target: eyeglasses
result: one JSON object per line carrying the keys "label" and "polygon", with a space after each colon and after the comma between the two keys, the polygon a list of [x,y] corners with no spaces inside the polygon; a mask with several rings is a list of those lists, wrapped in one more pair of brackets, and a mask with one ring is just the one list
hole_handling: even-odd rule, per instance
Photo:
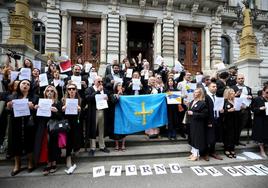
{"label": "eyeglasses", "polygon": [[76,88],[68,88],[69,92],[71,90],[76,90]]}

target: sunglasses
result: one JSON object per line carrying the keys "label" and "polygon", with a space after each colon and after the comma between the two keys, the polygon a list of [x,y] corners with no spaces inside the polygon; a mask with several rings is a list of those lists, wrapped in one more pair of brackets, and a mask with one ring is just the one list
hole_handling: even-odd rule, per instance
{"label": "sunglasses", "polygon": [[76,90],[76,88],[68,88],[69,92],[71,90]]}
{"label": "sunglasses", "polygon": [[48,90],[45,92],[54,92],[54,90]]}
{"label": "sunglasses", "polygon": [[103,83],[103,81],[98,81],[98,83]]}

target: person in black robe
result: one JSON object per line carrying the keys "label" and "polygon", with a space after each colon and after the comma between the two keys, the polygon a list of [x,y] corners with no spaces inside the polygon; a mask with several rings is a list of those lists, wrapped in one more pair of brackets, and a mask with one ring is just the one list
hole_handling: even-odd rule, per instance
{"label": "person in black robe", "polygon": [[[51,112],[51,117],[47,117],[37,116],[38,124],[38,125],[35,138],[34,149],[34,159],[36,164],[46,162],[47,166],[43,169],[43,175],[49,175],[47,174],[56,172],[57,166],[56,167],[56,162],[59,157],[60,153],[60,149],[58,147],[58,134],[53,132],[50,132],[47,128],[47,124],[50,119],[54,119],[58,120],[62,118],[62,105],[60,101],[58,101],[58,97],[56,88],[54,86],[48,85],[45,89],[43,93],[44,94],[44,98],[53,100],[52,101]],[[35,109],[37,109],[40,107],[37,105],[35,105]]]}
{"label": "person in black robe", "polygon": [[[176,104],[167,104],[168,120],[168,139],[171,140],[176,140],[177,138],[176,131],[176,127],[178,124],[178,105]],[[169,92],[178,91],[176,87],[176,86],[175,82],[173,78],[169,78],[168,81],[167,85],[164,91],[165,92]]]}
{"label": "person in black robe", "polygon": [[[33,153],[35,134],[36,128],[34,120],[35,111],[34,106],[37,101],[37,96],[33,95],[30,91],[31,91],[31,82],[25,79],[20,81],[17,88],[17,92],[9,98],[9,102],[7,104],[7,109],[10,110],[11,119],[11,138],[9,139],[10,145],[9,151],[11,155],[15,156],[15,162],[14,167],[11,173],[11,176],[15,176],[25,168],[21,168],[21,157],[23,154],[23,149],[28,157],[28,172],[31,173],[34,169],[33,157]],[[13,108],[13,104],[12,99],[28,99],[29,103],[28,103],[30,111],[30,115],[19,117],[14,116]]]}
{"label": "person in black robe", "polygon": [[191,151],[192,154],[190,155],[188,160],[193,161],[198,161],[200,154],[198,153],[202,153],[206,148],[205,128],[207,124],[207,118],[208,110],[206,105],[205,98],[203,91],[201,88],[197,88],[194,92],[194,100],[190,102],[189,107],[187,113],[187,120],[190,126],[190,144],[192,148]]}
{"label": "person in black robe", "polygon": [[267,156],[265,152],[265,147],[264,149],[265,144],[268,144],[268,116],[265,111],[266,110],[267,110],[264,104],[268,102],[268,85],[266,86],[264,86],[263,91],[262,89],[263,93],[262,96],[259,96],[253,99],[253,100],[251,108],[254,113],[254,119],[253,123],[252,136],[253,140],[257,142],[259,145],[260,149],[260,153],[262,157],[267,158]]}
{"label": "person in black robe", "polygon": [[233,89],[229,88],[227,88],[224,92],[224,104],[223,111],[224,109],[223,120],[223,132],[224,154],[229,158],[236,158],[235,148],[236,140],[236,131],[238,126],[239,116],[239,111],[235,111],[234,105],[235,93]]}
{"label": "person in black robe", "polygon": [[[94,81],[94,85],[86,89],[85,94],[85,100],[88,106],[87,113],[86,111],[87,116],[86,127],[86,138],[90,140],[90,149],[89,153],[90,157],[95,155],[96,146],[96,142],[97,130],[99,134],[99,143],[100,151],[107,153],[111,152],[106,148],[104,140],[105,135],[107,127],[108,122],[107,120],[108,114],[109,112],[107,108],[102,110],[97,110],[95,96],[98,94],[108,94],[108,92],[103,86],[103,81],[101,77],[97,76]],[[101,116],[103,117],[98,119],[100,120],[97,120],[98,116],[97,115]]]}

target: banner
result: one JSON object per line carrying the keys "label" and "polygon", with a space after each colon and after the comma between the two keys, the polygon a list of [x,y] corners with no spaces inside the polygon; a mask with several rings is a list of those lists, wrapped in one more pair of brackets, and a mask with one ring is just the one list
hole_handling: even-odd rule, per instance
{"label": "banner", "polygon": [[143,131],[148,129],[162,126],[168,123],[167,114],[166,94],[152,94],[150,95],[126,96],[120,96],[119,101],[116,106],[115,111],[115,128],[114,132],[117,134],[131,134],[137,132]]}

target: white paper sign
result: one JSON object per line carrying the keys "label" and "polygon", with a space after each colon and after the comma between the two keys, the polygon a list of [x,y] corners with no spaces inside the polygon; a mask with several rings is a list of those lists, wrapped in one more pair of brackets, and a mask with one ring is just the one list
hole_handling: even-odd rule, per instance
{"label": "white paper sign", "polygon": [[48,67],[45,67],[45,70],[43,71],[48,72]]}
{"label": "white paper sign", "polygon": [[235,170],[236,169],[241,173],[246,176],[250,176],[255,175],[252,171],[242,166],[234,166]]}
{"label": "white paper sign", "polygon": [[144,76],[144,80],[148,80],[149,78],[149,73],[150,72],[146,71]]}
{"label": "white paper sign", "polygon": [[154,63],[156,65],[161,65],[163,60],[163,58],[159,55],[158,55]]}
{"label": "white paper sign", "polygon": [[268,116],[268,102],[265,102],[266,112],[266,116]]}
{"label": "white paper sign", "polygon": [[108,108],[108,104],[106,98],[107,100],[107,95],[105,94],[96,94],[95,97],[96,103],[96,107],[99,111],[100,110]]}
{"label": "white paper sign", "polygon": [[215,177],[222,176],[223,176],[223,174],[215,168],[212,166],[208,166],[203,168],[210,174]]}
{"label": "white paper sign", "polygon": [[139,165],[140,171],[142,176],[153,175],[152,169],[151,169],[150,165],[141,165],[140,167]]}
{"label": "white paper sign", "polygon": [[244,176],[240,173],[239,172],[237,169],[235,169],[229,166],[227,167],[222,167],[226,172],[235,177],[240,176]]}
{"label": "white paper sign", "polygon": [[268,167],[265,166],[261,164],[257,164],[259,165],[254,165],[255,167],[267,174],[268,174]]}
{"label": "white paper sign", "polygon": [[12,99],[13,107],[14,117],[30,116],[28,115],[30,115],[30,111],[28,101],[29,103],[28,99],[14,99],[13,101]]}
{"label": "white paper sign", "polygon": [[87,74],[90,70],[92,66],[92,64],[91,63],[87,63],[86,65],[85,63],[85,71]]}
{"label": "white paper sign", "polygon": [[127,69],[126,76],[128,78],[132,78],[133,69]]}
{"label": "white paper sign", "polygon": [[126,165],[125,168],[126,176],[130,176],[137,175],[137,169],[135,165]]}
{"label": "white paper sign", "polygon": [[41,71],[41,61],[35,60],[33,60],[32,63],[33,63],[33,67],[36,68]]}
{"label": "white paper sign", "polygon": [[156,174],[158,175],[163,174],[167,174],[167,172],[164,165],[162,164],[154,164],[154,169]]}
{"label": "white paper sign", "polygon": [[242,94],[241,93],[240,98],[242,98],[242,103],[247,107],[249,107],[251,103],[251,100],[249,99],[247,99],[247,95]]}
{"label": "white paper sign", "polygon": [[110,172],[110,176],[121,176],[122,168],[122,166],[111,166]]}
{"label": "white paper sign", "polygon": [[105,170],[104,166],[101,166],[97,167],[93,167],[93,176],[94,178],[98,177],[105,176]]}
{"label": "white paper sign", "polygon": [[40,87],[47,86],[48,85],[48,81],[47,74],[45,73],[43,73],[39,75],[39,85]]}
{"label": "white paper sign", "polygon": [[132,79],[132,90],[140,90],[141,88],[140,87],[141,83],[140,79]]}
{"label": "white paper sign", "polygon": [[4,80],[3,79],[3,74],[0,73],[0,81]]}
{"label": "white paper sign", "polygon": [[82,89],[81,88],[81,80],[82,82],[81,76],[71,76],[71,79],[75,85],[76,85],[78,90]]}
{"label": "white paper sign", "polygon": [[171,172],[172,173],[178,174],[183,172],[182,171],[182,170],[179,164],[177,163],[171,163],[173,164],[169,164],[169,165]]}
{"label": "white paper sign", "polygon": [[97,73],[95,72],[90,72],[89,75],[90,73],[90,78],[94,81],[96,79],[97,75]]}
{"label": "white paper sign", "polygon": [[196,81],[197,83],[201,83],[202,81],[203,75],[196,75],[195,78],[196,76]]}
{"label": "white paper sign", "polygon": [[116,85],[116,83],[123,83],[123,79],[119,77],[115,76],[113,77]]}
{"label": "white paper sign", "polygon": [[182,101],[181,96],[181,92],[179,91],[174,91],[170,92],[167,92],[166,99],[167,97],[167,104],[181,104]]}
{"label": "white paper sign", "polygon": [[224,103],[224,98],[222,97],[215,97],[214,107],[214,111],[219,111],[223,109]]}
{"label": "white paper sign", "polygon": [[26,79],[31,80],[31,69],[29,68],[21,68],[19,76],[19,80],[21,80]]}
{"label": "white paper sign", "polygon": [[51,112],[52,100],[50,99],[39,99],[38,107],[37,112],[37,116],[47,117],[51,117]]}
{"label": "white paper sign", "polygon": [[235,98],[234,103],[234,107],[236,111],[242,110],[241,109],[241,107],[243,103],[243,98]]}
{"label": "white paper sign", "polygon": [[78,99],[71,99],[67,98],[66,101],[66,105],[65,114],[68,115],[77,115],[78,113]]}
{"label": "white paper sign", "polygon": [[18,71],[11,71],[11,79],[10,77],[11,81],[11,82],[17,79],[18,75],[20,72]]}
{"label": "white paper sign", "polygon": [[93,85],[94,81],[92,78],[88,77],[88,87],[91,87]]}
{"label": "white paper sign", "polygon": [[177,61],[175,62],[174,71],[179,73],[182,72],[183,68],[183,67],[179,61]]}
{"label": "white paper sign", "polygon": [[192,166],[194,167],[190,167],[194,172],[196,175],[200,176],[204,176],[208,175],[204,169],[199,166]]}
{"label": "white paper sign", "polygon": [[255,175],[260,176],[266,176],[267,174],[257,168],[258,167],[252,166],[244,166],[255,174]]}

